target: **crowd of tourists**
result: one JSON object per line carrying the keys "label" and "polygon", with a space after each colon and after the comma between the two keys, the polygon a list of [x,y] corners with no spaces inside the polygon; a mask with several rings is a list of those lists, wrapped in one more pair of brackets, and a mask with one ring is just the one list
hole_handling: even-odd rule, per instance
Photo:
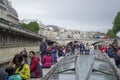
{"label": "crowd of tourists", "polygon": [[71,47],[71,53],[74,54],[75,54],[75,51],[77,48],[81,56],[82,55],[92,55],[96,54],[95,51],[96,50],[100,51],[100,53],[105,53],[110,57],[108,58],[113,58],[116,66],[118,68],[120,68],[120,46],[117,46],[119,45],[115,42],[114,42],[110,44],[109,45],[109,46],[105,44],[101,44],[103,43],[97,45],[91,44],[90,46],[87,42],[86,44],[82,42],[79,44],[75,44],[77,43],[72,42]]}
{"label": "crowd of tourists", "polygon": [[72,55],[76,53],[77,50],[77,53],[80,53],[80,55],[90,55],[88,54],[93,55],[94,53],[94,49],[95,49],[93,44],[91,44],[80,42],[80,44],[78,43],[72,42],[70,45],[71,49],[71,53]]}
{"label": "crowd of tourists", "polygon": [[45,42],[45,39],[43,39],[42,43],[40,45],[40,54],[35,55],[37,54],[33,51],[27,52],[25,48],[19,53],[14,55],[13,59],[11,60],[5,69],[5,71],[0,70],[0,80],[26,80],[32,78],[41,78],[43,75],[43,70],[41,69],[46,68],[50,68],[53,64],[57,63],[57,57],[64,56],[66,53],[65,48],[64,46],[58,47],[55,42],[53,45],[50,46],[46,44],[48,43]]}
{"label": "crowd of tourists", "polygon": [[69,53],[72,55],[76,54],[76,50],[80,55],[94,55],[94,51],[95,49],[99,49],[100,51],[100,53],[107,53],[110,58],[114,58],[116,66],[119,68],[120,68],[120,47],[119,47],[114,43],[110,44],[109,47],[107,47],[104,45],[103,44],[98,47],[95,47],[95,45],[81,42],[79,43],[73,42],[70,44],[66,46],[59,46],[55,43],[52,45],[47,45],[46,41],[44,40],[46,39],[43,39],[39,47],[40,49],[40,54],[36,55],[37,54],[33,51],[27,52],[25,48],[20,52],[21,53],[15,54],[15,55],[11,61],[9,63],[5,70],[5,72],[1,70],[0,71],[0,79],[3,80],[26,80],[32,78],[41,78],[43,76],[43,72],[42,69],[45,68],[50,68],[53,64],[57,63],[57,58],[61,56],[65,56],[68,52]]}
{"label": "crowd of tourists", "polygon": [[[0,76],[0,80],[25,80],[32,78],[41,78],[43,75],[42,66],[41,68],[40,62],[40,58],[37,56],[36,56],[34,51],[30,51],[28,54],[27,51],[24,49],[23,51],[17,54],[15,54],[13,58],[9,63],[5,69],[5,71],[0,70],[1,71]],[[30,60],[31,61],[28,61],[28,57]],[[2,79],[1,78],[2,76]]]}
{"label": "crowd of tourists", "polygon": [[111,45],[110,43],[108,48],[103,45],[100,47],[100,52],[102,53],[106,52],[104,53],[108,53],[106,54],[110,57],[108,58],[113,58],[116,66],[118,68],[120,68],[120,48],[116,43],[112,43]]}
{"label": "crowd of tourists", "polygon": [[118,68],[120,68],[120,48],[117,43],[114,42],[108,45],[103,44],[99,45],[99,48],[98,48],[101,54],[103,53],[107,54],[109,58],[113,58],[116,66]]}

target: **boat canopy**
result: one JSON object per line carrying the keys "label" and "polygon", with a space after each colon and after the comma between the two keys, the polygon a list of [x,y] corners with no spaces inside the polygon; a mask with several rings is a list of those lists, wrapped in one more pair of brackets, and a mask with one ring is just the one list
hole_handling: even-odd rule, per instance
{"label": "boat canopy", "polygon": [[55,66],[57,67],[53,67],[55,68],[51,70],[54,71],[50,73],[52,74],[46,75],[50,77],[46,78],[46,80],[120,80],[120,75],[117,71],[115,65],[114,67],[113,63],[111,63],[106,54],[95,53],[97,54],[93,55],[72,55],[64,56],[66,57]]}

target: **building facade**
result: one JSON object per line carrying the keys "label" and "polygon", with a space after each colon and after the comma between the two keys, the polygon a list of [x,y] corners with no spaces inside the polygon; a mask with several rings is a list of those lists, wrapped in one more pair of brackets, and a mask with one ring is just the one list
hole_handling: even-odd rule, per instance
{"label": "building facade", "polygon": [[9,23],[9,24],[13,24],[11,23],[18,24],[19,22],[18,15],[15,9],[13,7],[12,9],[11,2],[7,0],[0,0],[0,17],[1,21],[2,19],[10,22]]}

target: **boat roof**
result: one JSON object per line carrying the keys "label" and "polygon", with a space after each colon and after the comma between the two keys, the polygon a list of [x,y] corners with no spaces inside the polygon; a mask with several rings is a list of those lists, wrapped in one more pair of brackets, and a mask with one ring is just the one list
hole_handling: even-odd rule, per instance
{"label": "boat roof", "polygon": [[46,79],[44,77],[44,80],[116,80],[120,80],[120,75],[117,71],[115,66],[111,63],[107,57],[107,55],[102,54],[98,53],[100,54],[92,55],[71,55],[65,56],[65,58],[61,61],[52,69],[50,74],[48,76],[48,73]]}

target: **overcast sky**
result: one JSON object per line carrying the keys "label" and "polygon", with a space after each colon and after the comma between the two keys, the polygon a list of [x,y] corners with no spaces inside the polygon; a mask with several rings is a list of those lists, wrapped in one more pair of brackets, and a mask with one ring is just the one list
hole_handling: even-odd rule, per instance
{"label": "overcast sky", "polygon": [[12,3],[13,8],[15,8],[18,13],[19,19],[37,19],[41,20],[43,24],[48,25],[56,25],[60,27],[64,27],[68,29],[73,29],[83,31],[94,31],[107,32],[108,29],[112,28],[112,22],[113,22],[116,15],[119,10],[120,12],[120,0],[9,0],[13,2]]}

